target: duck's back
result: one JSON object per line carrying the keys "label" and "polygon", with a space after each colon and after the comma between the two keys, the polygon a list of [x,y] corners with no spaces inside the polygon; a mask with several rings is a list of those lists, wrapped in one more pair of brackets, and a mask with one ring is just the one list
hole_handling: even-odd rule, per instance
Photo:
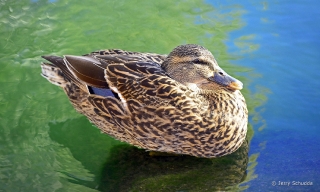
{"label": "duck's back", "polygon": [[127,51],[119,49],[107,49],[105,50],[101,50],[92,52],[83,56],[98,57],[99,57],[104,59],[108,61],[108,63],[125,63],[129,62],[142,61],[153,62],[158,64],[161,65],[167,56],[168,55],[164,55],[153,53],[146,53]]}

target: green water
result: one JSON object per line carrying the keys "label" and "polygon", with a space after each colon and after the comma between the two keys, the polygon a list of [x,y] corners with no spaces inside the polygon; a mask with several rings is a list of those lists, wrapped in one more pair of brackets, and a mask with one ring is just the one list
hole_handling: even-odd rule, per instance
{"label": "green water", "polygon": [[[247,68],[232,63],[240,58],[229,53],[225,42],[230,32],[240,29],[245,23],[240,19],[244,11],[238,7],[226,7],[217,9],[211,5],[199,0],[193,1],[118,1],[64,1],[0,1],[0,125],[0,191],[185,191],[240,190],[248,188],[247,182],[255,178],[254,169],[257,153],[248,157],[248,145],[244,145],[235,153],[226,157],[209,160],[183,156],[173,157],[150,157],[145,151],[128,145],[103,134],[84,117],[76,112],[61,89],[47,82],[40,74],[41,55],[53,54],[58,55],[68,54],[81,55],[98,49],[117,48],[134,51],[151,52],[166,54],[178,45],[188,43],[200,44],[212,51],[219,63],[228,73],[241,80],[247,87],[257,75]],[[257,122],[261,117],[254,110],[266,100],[265,94],[252,94],[245,88],[243,92],[248,102],[249,114]],[[246,43],[249,33],[238,39],[239,49],[249,53],[259,47]],[[248,137],[249,143],[253,134],[253,126],[249,125]]]}

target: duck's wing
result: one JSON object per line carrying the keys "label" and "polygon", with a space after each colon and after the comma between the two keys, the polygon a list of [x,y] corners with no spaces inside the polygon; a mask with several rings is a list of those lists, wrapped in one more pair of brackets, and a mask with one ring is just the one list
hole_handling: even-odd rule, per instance
{"label": "duck's wing", "polygon": [[192,135],[200,131],[203,123],[199,106],[200,100],[197,100],[196,94],[183,85],[168,77],[161,67],[158,64],[150,62],[131,62],[123,64],[120,63],[108,65],[105,71],[105,77],[110,88],[119,96],[120,100],[112,99],[108,97],[102,97],[98,95],[90,95],[88,99],[95,109],[96,115],[104,119],[111,119],[129,135],[133,139],[129,143],[151,150],[179,153],[183,150],[189,151],[195,143],[193,143],[195,139]]}
{"label": "duck's wing", "polygon": [[187,102],[193,102],[195,94],[185,86],[176,81],[168,76],[159,64],[152,62],[140,61],[136,62],[122,63],[112,64],[107,67],[105,71],[105,77],[108,83],[109,87],[119,94],[119,97],[126,101],[131,99],[146,105],[158,106],[163,105],[169,106],[170,105],[177,107],[182,107],[183,101],[185,105],[192,104]]}
{"label": "duck's wing", "polygon": [[[104,78],[104,70],[108,64],[121,63],[135,62],[140,61],[145,61],[154,63],[161,64],[167,56],[153,53],[148,53],[134,52],[117,49],[107,49],[105,50],[101,50],[89,53],[82,56],[64,56],[63,58],[55,56],[43,56],[46,60],[50,61],[53,66],[57,66],[61,70],[68,80],[73,81],[79,86],[79,82],[75,77],[83,80],[89,84],[102,88],[106,87],[107,85]],[[43,66],[46,67],[50,67],[50,63],[44,63]],[[50,81],[48,74],[42,74],[42,75]],[[54,84],[60,85],[53,81]]]}

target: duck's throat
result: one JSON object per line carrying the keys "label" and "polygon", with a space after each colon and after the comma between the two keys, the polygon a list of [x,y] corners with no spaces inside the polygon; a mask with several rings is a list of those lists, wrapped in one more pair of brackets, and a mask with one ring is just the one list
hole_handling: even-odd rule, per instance
{"label": "duck's throat", "polygon": [[217,118],[224,122],[231,121],[236,118],[246,118],[247,114],[247,109],[244,97],[243,96],[240,91],[221,91],[217,92],[211,93],[213,95],[207,94],[202,95],[206,97],[209,102],[209,110],[214,113],[214,118]]}

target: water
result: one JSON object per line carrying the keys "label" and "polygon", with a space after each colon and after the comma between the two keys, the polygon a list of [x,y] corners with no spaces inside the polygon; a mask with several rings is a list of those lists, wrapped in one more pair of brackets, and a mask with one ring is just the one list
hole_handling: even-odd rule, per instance
{"label": "water", "polygon": [[[265,121],[265,127],[260,131],[256,131],[252,140],[250,153],[259,153],[258,164],[255,170],[258,178],[248,183],[252,189],[258,188],[279,191],[313,191],[319,188],[319,150],[320,145],[319,136],[320,115],[319,90],[320,84],[317,80],[317,72],[320,68],[319,62],[320,34],[318,33],[320,26],[317,22],[320,18],[320,14],[316,8],[319,2],[309,1],[297,1],[293,2],[285,1],[269,1],[259,6],[244,5],[252,11],[243,17],[249,24],[233,35],[246,31],[256,34],[256,38],[253,42],[260,45],[259,49],[242,61],[246,66],[254,68],[263,77],[256,81],[257,85],[262,85],[270,90],[267,103],[258,109]],[[293,186],[298,181],[303,182],[307,181],[312,182],[313,186]],[[289,182],[290,186],[284,186],[282,182]],[[271,186],[274,181],[276,186]]]}
{"label": "water", "polygon": [[[0,1],[0,87],[0,191],[214,191],[218,190],[275,191],[314,191],[320,187],[319,149],[320,101],[319,82],[316,77],[320,67],[320,43],[318,1],[240,1],[236,3],[229,1],[195,1],[191,2],[179,1],[144,2],[136,1],[94,1],[96,2],[57,1],[22,1],[16,2]],[[133,51],[167,53],[174,47],[184,43],[198,43],[212,51],[221,66],[230,74],[244,82],[245,86],[243,92],[247,100],[250,116],[250,122],[248,134],[249,147],[245,145],[234,154],[221,158],[210,160],[187,157],[150,157],[143,151],[119,142],[102,133],[73,109],[62,90],[50,84],[40,76],[41,55],[83,54],[103,48],[119,48]],[[312,182],[312,186],[292,186],[294,181]],[[290,186],[279,185],[289,181]]]}

